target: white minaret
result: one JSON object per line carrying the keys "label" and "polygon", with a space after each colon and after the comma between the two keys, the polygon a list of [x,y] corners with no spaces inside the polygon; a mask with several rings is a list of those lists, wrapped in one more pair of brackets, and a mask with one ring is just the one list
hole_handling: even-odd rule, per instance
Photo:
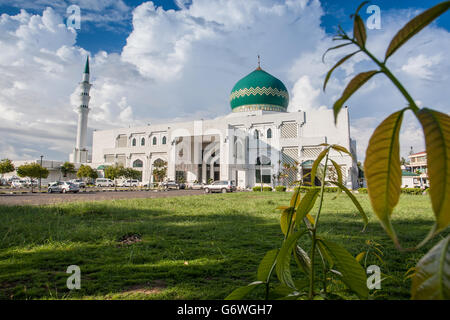
{"label": "white minaret", "polygon": [[88,119],[90,95],[89,94],[91,86],[92,86],[89,82],[90,75],[89,66],[89,57],[87,57],[85,68],[83,75],[82,82],[78,85],[80,86],[79,105],[77,110],[78,114],[78,121],[76,141],[76,145],[74,150],[70,157],[70,161],[76,163],[86,163],[88,160],[88,151],[86,147],[87,133],[87,123]]}

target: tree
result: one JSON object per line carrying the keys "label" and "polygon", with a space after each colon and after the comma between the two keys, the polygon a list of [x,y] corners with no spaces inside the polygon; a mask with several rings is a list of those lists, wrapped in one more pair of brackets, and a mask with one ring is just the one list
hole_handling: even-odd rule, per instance
{"label": "tree", "polygon": [[77,172],[77,177],[80,178],[89,178],[93,180],[95,180],[97,177],[98,179],[98,174],[96,170],[95,170],[91,167],[87,165],[81,165],[78,171]]}
{"label": "tree", "polygon": [[0,172],[2,179],[3,177],[3,175],[7,173],[12,172],[16,169],[15,168],[11,160],[9,159],[4,159],[0,161]]}
{"label": "tree", "polygon": [[63,175],[63,177],[67,177],[68,174],[71,174],[76,173],[75,167],[73,163],[67,162],[65,162],[60,168],[61,172]]}
{"label": "tree", "polygon": [[117,184],[116,186],[116,181],[115,179],[125,176],[125,169],[123,166],[123,165],[116,164],[113,166],[109,166],[104,169],[104,173],[105,177],[114,181],[114,187],[116,191]]}
{"label": "tree", "polygon": [[159,182],[163,181],[166,176],[167,172],[167,162],[159,159],[154,162],[154,168],[152,173],[153,173],[154,178],[155,182]]}
{"label": "tree", "polygon": [[[36,163],[32,163],[30,164],[26,164],[22,165],[17,168],[17,172],[18,176],[23,177],[27,177],[31,179],[31,182],[33,182],[33,179],[44,178],[44,179],[48,177],[49,173],[48,169],[44,168],[40,164]],[[31,190],[33,193],[33,183],[31,183]]]}
{"label": "tree", "polygon": [[124,168],[123,176],[127,179],[140,179],[142,174],[141,171],[136,170],[131,168]]}

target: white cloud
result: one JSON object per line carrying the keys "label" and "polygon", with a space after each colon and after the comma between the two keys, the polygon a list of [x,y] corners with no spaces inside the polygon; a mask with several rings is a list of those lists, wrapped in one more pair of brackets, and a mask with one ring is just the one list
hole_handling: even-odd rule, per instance
{"label": "white cloud", "polygon": [[423,54],[419,54],[418,56],[412,57],[409,58],[406,64],[401,67],[401,70],[414,77],[419,77],[428,80],[432,80],[434,75],[437,70],[432,70],[432,66],[437,67],[442,60],[441,55],[436,55],[428,57]]}
{"label": "white cloud", "polygon": [[[263,68],[283,81],[290,91],[291,101],[290,110],[301,108],[311,112],[322,106],[331,107],[351,78],[359,72],[375,67],[363,54],[359,54],[334,73],[324,94],[322,88],[324,75],[342,55],[351,52],[349,46],[344,50],[331,52],[323,64],[321,60],[323,52],[334,44],[321,26],[322,9],[319,1],[295,0],[278,1],[260,0],[197,0],[191,1],[179,0],[180,11],[164,10],[150,2],[142,4],[133,11],[133,28],[121,53],[96,52],[91,58],[92,87],[89,120],[89,130],[158,122],[163,120],[209,118],[229,113],[228,95],[235,82],[256,68],[256,55],[261,54]],[[75,141],[77,115],[75,111],[77,88],[87,51],[76,46],[76,34],[64,26],[65,0],[50,5],[56,9],[45,9],[41,15],[31,15],[24,11],[15,16],[1,15],[0,20],[0,74],[0,121],[4,124],[0,130],[8,143],[0,145],[0,156],[21,157],[38,156],[43,152],[50,157],[66,158]],[[402,48],[389,60],[388,65],[414,97],[426,106],[449,113],[448,96],[450,62],[445,58],[450,48],[450,38],[447,31],[430,26],[419,34]],[[406,105],[405,100],[385,77],[377,75],[348,101],[352,125],[351,134],[357,139],[359,159],[364,158],[367,142],[375,127],[389,114]],[[390,39],[409,18],[412,11],[383,13],[383,30],[368,30],[368,46],[381,58]],[[402,133],[402,154],[408,151],[411,144],[416,150],[422,150],[423,144],[418,134],[420,126],[406,118]],[[112,1],[83,1],[95,13],[112,6]],[[128,8],[119,4],[116,11],[126,13]],[[43,0],[35,3],[41,7],[48,4]]]}

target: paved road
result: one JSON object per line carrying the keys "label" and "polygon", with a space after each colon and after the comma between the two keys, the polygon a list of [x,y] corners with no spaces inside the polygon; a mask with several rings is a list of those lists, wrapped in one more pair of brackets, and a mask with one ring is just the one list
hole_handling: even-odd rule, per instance
{"label": "paved road", "polygon": [[93,201],[117,199],[148,198],[157,198],[194,195],[203,194],[203,190],[171,190],[167,191],[119,191],[95,192],[71,194],[50,194],[44,193],[40,194],[36,193],[32,194],[20,194],[9,195],[0,194],[0,205],[43,205],[64,202],[87,201]]}

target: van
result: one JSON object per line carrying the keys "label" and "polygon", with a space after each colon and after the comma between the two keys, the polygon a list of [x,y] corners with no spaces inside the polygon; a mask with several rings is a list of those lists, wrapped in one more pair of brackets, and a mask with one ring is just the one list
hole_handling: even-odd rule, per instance
{"label": "van", "polygon": [[113,187],[114,185],[114,181],[110,180],[112,179],[102,178],[97,178],[95,184],[98,187]]}

